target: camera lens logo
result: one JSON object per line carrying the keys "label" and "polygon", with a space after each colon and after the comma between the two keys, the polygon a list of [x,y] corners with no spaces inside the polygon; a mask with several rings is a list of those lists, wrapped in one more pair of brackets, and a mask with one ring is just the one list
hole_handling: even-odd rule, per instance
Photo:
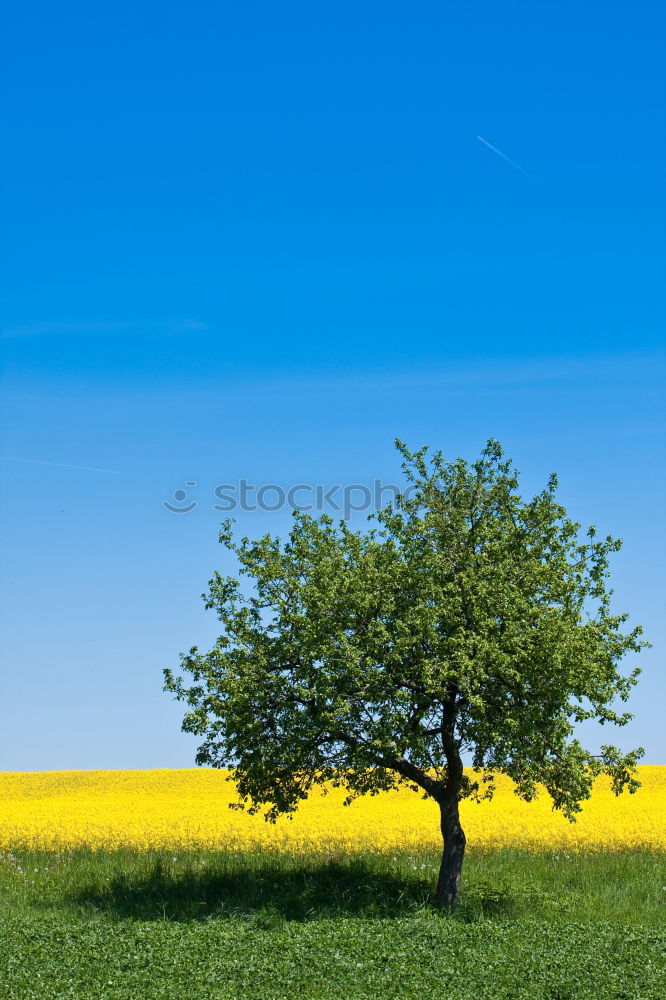
{"label": "camera lens logo", "polygon": [[[193,500],[188,504],[186,504],[187,498],[187,490],[180,488],[173,492],[173,503],[169,501],[163,501],[163,506],[171,512],[177,514],[190,512],[198,506],[197,502]],[[187,481],[185,485],[188,487],[196,487],[197,481]]]}

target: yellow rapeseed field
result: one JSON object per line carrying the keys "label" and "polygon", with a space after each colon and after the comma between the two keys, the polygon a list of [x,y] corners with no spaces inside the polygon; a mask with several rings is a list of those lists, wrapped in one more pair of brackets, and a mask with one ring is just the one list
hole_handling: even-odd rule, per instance
{"label": "yellow rapeseed field", "polygon": [[[227,808],[236,798],[233,782],[225,780],[230,772],[211,770],[151,770],[0,774],[0,851],[15,848],[58,849],[84,846],[96,848],[243,849],[260,848],[295,851],[360,850],[396,851],[440,847],[437,805],[406,789],[359,799],[343,808],[344,791],[334,788],[325,797],[317,790],[291,818],[283,817],[273,826],[260,815],[252,816]],[[544,791],[529,805],[512,794],[510,779],[499,778],[496,795],[491,802],[462,802],[462,817],[469,845],[485,849],[505,845],[517,845],[532,849],[592,850],[644,847],[666,850],[666,767],[640,767],[641,788],[635,795],[613,796],[606,779],[598,779],[591,797],[574,825],[552,810],[550,799]]]}

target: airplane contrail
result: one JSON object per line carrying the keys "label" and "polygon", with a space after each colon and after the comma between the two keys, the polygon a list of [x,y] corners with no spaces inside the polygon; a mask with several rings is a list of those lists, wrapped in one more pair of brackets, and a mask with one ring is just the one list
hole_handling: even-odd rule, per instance
{"label": "airplane contrail", "polygon": [[492,151],[520,172],[527,177],[532,177],[526,170],[495,146],[479,135],[476,135],[476,138]]}
{"label": "airplane contrail", "polygon": [[0,459],[4,460],[43,465],[55,467],[75,469],[75,470],[88,471],[118,475],[125,475],[126,473],[116,470],[63,463],[59,463],[47,461],[8,456],[0,456]]}

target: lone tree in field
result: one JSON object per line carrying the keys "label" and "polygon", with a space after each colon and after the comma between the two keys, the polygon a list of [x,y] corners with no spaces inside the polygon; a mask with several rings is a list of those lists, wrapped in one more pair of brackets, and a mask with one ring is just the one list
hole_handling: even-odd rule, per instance
{"label": "lone tree in field", "polygon": [[[352,797],[408,785],[434,799],[440,807],[443,853],[437,888],[438,901],[451,906],[458,895],[466,839],[459,818],[459,800],[492,795],[493,775],[501,771],[514,779],[518,796],[530,800],[541,781],[558,807],[572,820],[600,772],[611,776],[615,793],[638,787],[633,770],[642,750],[623,755],[610,745],[593,757],[573,736],[574,724],[588,718],[623,725],[631,717],[614,711],[616,698],[625,701],[639,671],[622,676],[617,665],[625,653],[641,649],[640,628],[622,632],[627,616],[610,614],[607,556],[621,547],[616,539],[596,540],[593,527],[583,536],[556,501],[556,477],[533,499],[520,498],[516,473],[497,442],[490,441],[477,462],[445,461],[440,452],[427,461],[427,448],[412,454],[398,441],[408,486],[401,504],[373,515],[377,529],[357,533],[344,524],[297,514],[287,542],[271,537],[234,544],[227,522],[219,536],[254,585],[252,596],[243,596],[238,579],[214,575],[205,606],[216,609],[224,632],[208,654],[191,649],[181,666],[193,676],[193,687],[167,670],[165,688],[190,705],[182,729],[204,737],[196,763],[233,767],[242,803],[255,813],[264,804],[268,820],[295,809],[316,783],[344,785]],[[476,771],[464,773],[462,755],[467,753]]]}

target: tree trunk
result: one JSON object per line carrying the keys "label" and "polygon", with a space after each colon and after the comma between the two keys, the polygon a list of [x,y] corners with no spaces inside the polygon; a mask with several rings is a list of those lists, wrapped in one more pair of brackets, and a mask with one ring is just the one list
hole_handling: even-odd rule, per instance
{"label": "tree trunk", "polygon": [[437,901],[440,905],[450,907],[454,905],[458,897],[466,840],[464,832],[460,823],[458,797],[456,793],[447,792],[445,796],[439,801],[441,817],[441,829],[444,845],[437,886]]}

